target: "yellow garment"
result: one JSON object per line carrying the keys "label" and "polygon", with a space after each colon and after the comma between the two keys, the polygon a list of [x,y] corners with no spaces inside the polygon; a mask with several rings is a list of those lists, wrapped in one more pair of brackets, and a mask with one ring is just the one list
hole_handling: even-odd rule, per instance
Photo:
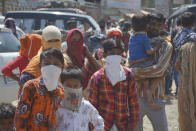
{"label": "yellow garment", "polygon": [[[40,55],[44,49],[51,48],[56,48],[60,50],[61,50],[61,42],[45,42],[43,39],[42,46],[44,47],[41,47],[37,55],[32,58],[27,66],[22,72],[24,72],[28,73],[32,75],[36,78],[40,77],[41,76],[41,72],[39,67],[40,59]],[[67,66],[67,62],[65,60],[65,66]]]}
{"label": "yellow garment", "polygon": [[22,73],[26,72],[27,73],[31,74],[32,75],[36,78],[39,78],[37,77],[41,76],[41,72],[39,67],[40,59],[40,54],[38,53],[37,55],[32,58],[27,66],[23,71]]}
{"label": "yellow garment", "polygon": [[180,77],[178,94],[178,98],[179,124],[179,131],[196,131],[196,75],[196,43],[188,42],[182,46],[180,52],[179,51],[178,62],[177,62],[180,66]]}
{"label": "yellow garment", "polygon": [[48,48],[56,48],[60,50],[61,50],[61,41],[57,42],[47,42],[43,40],[42,44],[43,50],[44,50]]}

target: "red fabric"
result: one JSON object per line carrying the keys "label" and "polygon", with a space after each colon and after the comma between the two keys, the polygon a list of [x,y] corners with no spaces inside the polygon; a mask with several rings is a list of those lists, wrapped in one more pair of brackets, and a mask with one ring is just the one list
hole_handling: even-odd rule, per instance
{"label": "red fabric", "polygon": [[122,39],[122,33],[116,30],[117,31],[113,30],[115,31],[112,31],[107,34],[107,38],[111,38],[113,36],[120,36]]}
{"label": "red fabric", "polygon": [[[69,31],[66,38],[68,48],[67,51],[68,56],[70,57],[72,62],[74,65],[80,67],[78,68],[82,68],[84,65],[84,57],[83,53],[84,45],[84,36],[82,32],[78,29],[73,29]],[[82,37],[82,41],[76,43],[72,43],[70,42],[72,33],[76,31],[80,33]]]}
{"label": "red fabric", "polygon": [[19,56],[14,60],[12,61],[2,68],[2,70],[1,70],[4,75],[6,76],[10,76],[11,75],[13,70],[17,68],[19,68],[20,72],[21,73],[24,68],[28,65],[29,61],[27,57],[23,56]]}
{"label": "red fabric", "polygon": [[130,34],[128,33],[124,35],[122,39],[123,42],[125,46],[125,51],[127,54],[128,50],[128,45],[130,38]]}
{"label": "red fabric", "polygon": [[139,119],[139,105],[138,101],[136,88],[134,83],[134,79],[131,72],[128,68],[124,67],[122,68],[126,71],[126,76],[128,76],[128,72],[130,72],[130,76],[129,87],[128,84],[128,80],[121,81],[119,82],[114,86],[113,87],[105,73],[105,69],[103,68],[98,71],[92,76],[90,86],[90,91],[89,100],[98,111],[101,116],[103,117],[105,126],[105,130],[107,131],[111,129],[113,124],[115,123],[118,128],[122,131],[126,131],[129,126],[133,129],[131,130],[134,131],[134,130]]}
{"label": "red fabric", "polygon": [[28,57],[30,59],[31,59],[36,55],[37,55],[38,52],[42,45],[41,40],[42,42],[42,37],[40,35],[36,34],[32,34],[28,35],[23,35],[20,39],[21,46],[19,52],[20,55]]}

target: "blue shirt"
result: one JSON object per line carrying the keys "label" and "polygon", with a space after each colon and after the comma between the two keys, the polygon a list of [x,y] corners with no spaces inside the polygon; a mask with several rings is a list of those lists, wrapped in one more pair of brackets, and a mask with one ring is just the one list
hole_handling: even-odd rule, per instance
{"label": "blue shirt", "polygon": [[151,50],[151,48],[150,39],[145,35],[147,34],[137,34],[135,35],[134,35],[130,37],[129,46],[129,60],[137,60],[149,57],[149,56],[146,52],[147,50]]}

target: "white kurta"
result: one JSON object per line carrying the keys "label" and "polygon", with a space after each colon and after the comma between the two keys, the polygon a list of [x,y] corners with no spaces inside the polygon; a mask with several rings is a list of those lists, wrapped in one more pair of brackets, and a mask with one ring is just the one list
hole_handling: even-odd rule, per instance
{"label": "white kurta", "polygon": [[94,126],[95,127],[94,131],[103,130],[104,128],[104,121],[102,117],[99,114],[95,107],[88,101],[83,99],[81,105],[78,112],[74,111],[74,112],[67,109],[63,108],[62,107],[57,110],[56,115],[57,124],[58,126],[57,131],[89,131],[88,125],[90,121]]}

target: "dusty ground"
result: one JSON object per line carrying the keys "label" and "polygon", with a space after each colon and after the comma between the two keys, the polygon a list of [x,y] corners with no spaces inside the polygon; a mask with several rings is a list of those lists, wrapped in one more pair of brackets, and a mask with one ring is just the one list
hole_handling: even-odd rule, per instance
{"label": "dusty ground", "polygon": [[[166,102],[166,112],[168,124],[168,127],[169,131],[178,131],[178,110],[177,103],[177,99],[176,99]],[[144,131],[153,131],[152,125],[151,124],[147,117],[144,117]],[[175,90],[175,84],[173,83],[172,89]]]}

